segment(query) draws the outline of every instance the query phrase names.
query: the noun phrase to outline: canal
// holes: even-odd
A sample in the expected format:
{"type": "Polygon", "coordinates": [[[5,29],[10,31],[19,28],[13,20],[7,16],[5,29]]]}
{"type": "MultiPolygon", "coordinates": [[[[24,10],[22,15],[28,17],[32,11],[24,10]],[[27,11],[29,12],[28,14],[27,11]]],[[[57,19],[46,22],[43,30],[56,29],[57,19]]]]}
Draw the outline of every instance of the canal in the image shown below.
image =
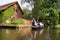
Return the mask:
{"type": "Polygon", "coordinates": [[[30,28],[24,28],[12,29],[5,28],[1,28],[0,31],[0,40],[60,40],[60,30],[58,29],[52,29],[46,28],[33,30],[30,28]]]}

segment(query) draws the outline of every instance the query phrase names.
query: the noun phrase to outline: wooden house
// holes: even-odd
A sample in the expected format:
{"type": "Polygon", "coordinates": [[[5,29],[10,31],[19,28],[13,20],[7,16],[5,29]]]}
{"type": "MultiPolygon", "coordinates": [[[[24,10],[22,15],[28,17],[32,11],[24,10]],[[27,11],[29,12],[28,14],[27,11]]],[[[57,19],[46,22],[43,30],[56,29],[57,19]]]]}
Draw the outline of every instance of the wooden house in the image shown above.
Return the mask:
{"type": "Polygon", "coordinates": [[[0,6],[0,11],[4,11],[8,8],[12,6],[13,6],[13,9],[16,14],[15,17],[18,18],[22,18],[23,12],[18,2],[16,1],[14,2],[13,2],[0,6]]]}

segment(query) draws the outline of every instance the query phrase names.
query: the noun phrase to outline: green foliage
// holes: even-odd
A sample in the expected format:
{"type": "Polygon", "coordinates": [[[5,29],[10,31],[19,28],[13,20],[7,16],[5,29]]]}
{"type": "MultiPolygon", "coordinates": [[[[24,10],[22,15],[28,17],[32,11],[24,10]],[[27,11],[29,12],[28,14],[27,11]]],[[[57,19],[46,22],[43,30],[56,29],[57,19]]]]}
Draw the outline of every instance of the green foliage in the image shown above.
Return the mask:
{"type": "Polygon", "coordinates": [[[28,19],[28,14],[24,14],[23,17],[23,18],[28,19]]]}
{"type": "Polygon", "coordinates": [[[57,9],[53,8],[52,7],[50,14],[50,22],[52,23],[50,23],[53,28],[55,28],[56,24],[57,25],[59,21],[59,15],[57,9]]]}
{"type": "Polygon", "coordinates": [[[58,0],[58,7],[60,10],[60,0],[58,0]]]}
{"type": "Polygon", "coordinates": [[[23,24],[23,21],[14,19],[14,20],[10,23],[15,25],[19,24],[19,25],[23,24]]]}
{"type": "Polygon", "coordinates": [[[2,23],[3,14],[1,10],[0,13],[0,23],[2,23]]]}
{"type": "Polygon", "coordinates": [[[23,11],[24,13],[23,18],[27,19],[31,19],[31,15],[32,15],[30,10],[29,10],[26,8],[24,8],[23,11]]]}
{"type": "Polygon", "coordinates": [[[8,20],[14,13],[13,6],[10,7],[5,10],[4,10],[3,14],[4,12],[3,19],[4,21],[8,20]]]}
{"type": "Polygon", "coordinates": [[[45,18],[46,16],[46,8],[48,7],[45,8],[46,5],[47,7],[46,2],[45,0],[37,0],[39,1],[35,0],[34,3],[35,1],[34,8],[32,10],[32,16],[37,19],[38,18],[45,18]]]}
{"type": "Polygon", "coordinates": [[[59,24],[60,22],[60,14],[59,16],[59,24]]]}

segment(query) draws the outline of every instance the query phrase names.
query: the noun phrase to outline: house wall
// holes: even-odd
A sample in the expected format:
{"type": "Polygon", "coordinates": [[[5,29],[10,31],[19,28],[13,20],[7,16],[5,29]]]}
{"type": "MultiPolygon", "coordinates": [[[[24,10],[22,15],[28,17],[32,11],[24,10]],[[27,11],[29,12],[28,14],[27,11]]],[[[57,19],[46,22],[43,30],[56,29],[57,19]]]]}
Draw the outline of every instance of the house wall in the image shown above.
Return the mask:
{"type": "Polygon", "coordinates": [[[22,14],[21,9],[20,9],[18,4],[16,4],[18,3],[14,4],[14,9],[17,14],[17,18],[22,18],[22,14]]]}

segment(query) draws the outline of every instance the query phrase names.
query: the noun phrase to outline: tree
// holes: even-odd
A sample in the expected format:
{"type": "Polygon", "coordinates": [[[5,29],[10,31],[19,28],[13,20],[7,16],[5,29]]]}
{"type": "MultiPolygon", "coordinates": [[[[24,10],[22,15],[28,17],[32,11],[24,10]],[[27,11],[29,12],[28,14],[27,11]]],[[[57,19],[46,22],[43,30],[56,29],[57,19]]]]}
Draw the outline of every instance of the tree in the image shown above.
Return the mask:
{"type": "Polygon", "coordinates": [[[50,20],[50,23],[51,27],[56,28],[54,27],[58,24],[59,20],[59,16],[58,11],[56,8],[51,8],[50,13],[50,18],[49,16],[50,20]]]}
{"type": "Polygon", "coordinates": [[[57,0],[34,0],[34,7],[32,11],[33,17],[38,18],[36,17],[41,18],[45,18],[45,20],[48,12],[50,20],[50,24],[54,29],[55,27],[58,23],[59,18],[58,11],[56,10],[58,10],[57,6],[58,2],[57,0]],[[43,14],[45,15],[42,15],[43,14]]]}
{"type": "Polygon", "coordinates": [[[59,24],[60,22],[60,0],[58,0],[58,5],[59,17],[59,24]]]}
{"type": "Polygon", "coordinates": [[[42,5],[44,4],[44,0],[34,0],[34,8],[32,9],[32,13],[33,17],[37,19],[38,20],[40,19],[38,18],[43,18],[47,15],[45,15],[45,10],[43,6],[42,5]]]}
{"type": "Polygon", "coordinates": [[[23,8],[23,12],[24,12],[23,18],[27,19],[31,19],[31,15],[32,17],[31,11],[26,8],[23,8]]]}
{"type": "Polygon", "coordinates": [[[33,18],[36,18],[38,20],[40,18],[46,19],[47,15],[48,13],[49,15],[48,17],[50,20],[49,19],[50,23],[49,22],[50,26],[52,26],[54,29],[55,27],[58,23],[59,18],[58,9],[58,0],[33,0],[33,2],[32,1],[28,0],[30,1],[26,0],[25,1],[30,3],[31,2],[32,2],[34,7],[32,10],[32,14],[33,18]]]}

